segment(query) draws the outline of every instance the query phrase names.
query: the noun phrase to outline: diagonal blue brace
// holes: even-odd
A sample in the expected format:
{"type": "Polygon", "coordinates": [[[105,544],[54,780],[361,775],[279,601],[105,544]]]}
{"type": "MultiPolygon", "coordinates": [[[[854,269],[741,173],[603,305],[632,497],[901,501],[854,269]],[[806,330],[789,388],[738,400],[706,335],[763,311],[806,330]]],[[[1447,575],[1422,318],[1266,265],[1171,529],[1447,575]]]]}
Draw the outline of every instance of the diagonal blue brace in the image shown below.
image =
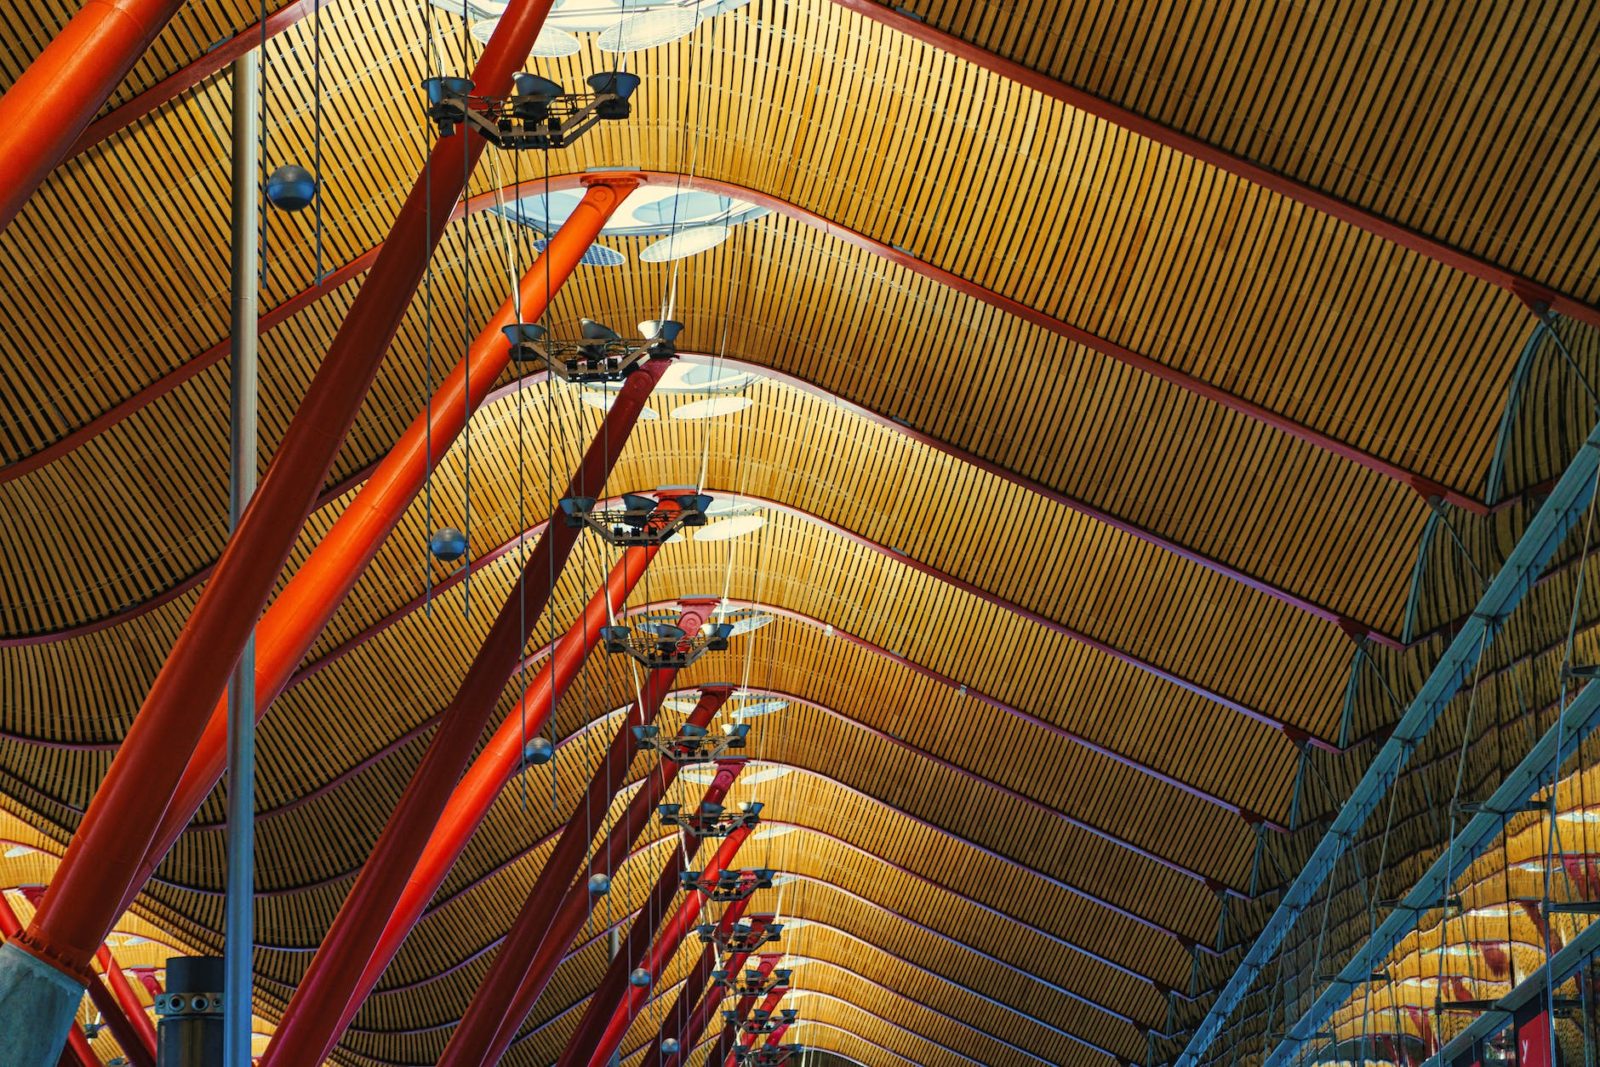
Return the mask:
{"type": "Polygon", "coordinates": [[[1600,723],[1600,684],[1590,682],[1568,704],[1554,724],[1465,825],[1449,847],[1431,865],[1288,1032],[1265,1061],[1265,1067],[1280,1067],[1316,1034],[1358,985],[1366,981],[1427,911],[1438,906],[1465,869],[1501,836],[1507,814],[1521,810],[1542,784],[1553,780],[1561,764],[1600,723]]]}
{"type": "Polygon", "coordinates": [[[1600,465],[1600,429],[1598,425],[1581,447],[1479,601],[1473,615],[1462,626],[1293,883],[1175,1063],[1175,1067],[1195,1067],[1283,941],[1299,915],[1311,904],[1358,832],[1391,787],[1411,755],[1471,673],[1502,621],[1512,612],[1547,565],[1593,495],[1596,472],[1600,465]]]}

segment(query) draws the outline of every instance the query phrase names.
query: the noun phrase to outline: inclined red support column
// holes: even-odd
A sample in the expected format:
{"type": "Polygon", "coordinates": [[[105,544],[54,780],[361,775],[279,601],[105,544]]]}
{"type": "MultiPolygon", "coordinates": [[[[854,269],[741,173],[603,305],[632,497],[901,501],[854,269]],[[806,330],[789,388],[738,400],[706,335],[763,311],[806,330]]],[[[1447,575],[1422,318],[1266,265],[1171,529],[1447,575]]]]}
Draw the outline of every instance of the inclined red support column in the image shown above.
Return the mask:
{"type": "Polygon", "coordinates": [[[557,642],[546,662],[454,790],[390,916],[372,947],[350,943],[350,950],[365,954],[366,964],[353,988],[329,991],[329,1007],[337,1003],[340,1011],[331,1036],[336,1042],[349,1025],[437,891],[509,779],[522,767],[524,739],[542,731],[554,705],[575,677],[614,611],[622,605],[659,550],[659,545],[628,547],[609,573],[604,587],[592,597],[582,615],[557,642]]]}
{"type": "MultiPolygon", "coordinates": [[[[509,362],[510,345],[502,330],[517,314],[515,301],[508,297],[433,395],[425,411],[418,414],[264,614],[256,631],[256,717],[260,721],[324,628],[466,424],[470,410],[476,412],[509,362]]],[[[530,323],[544,314],[549,297],[567,280],[615,210],[641,182],[637,174],[613,173],[585,176],[586,194],[519,282],[521,316],[530,323]]],[[[146,882],[219,781],[226,766],[226,698],[219,700],[124,902],[125,908],[146,882]]]]}
{"type": "MultiPolygon", "coordinates": [[[[263,1061],[264,1067],[292,1067],[323,1062],[329,1052],[345,994],[356,986],[376,945],[495,708],[499,696],[520,662],[523,648],[579,534],[557,515],[549,522],[537,548],[528,556],[519,584],[513,586],[450,705],[442,715],[425,754],[317,953],[318,965],[299,983],[263,1061]]],[[[626,379],[563,497],[602,496],[605,481],[651,391],[670,361],[653,359],[626,379]]]]}
{"type": "MultiPolygon", "coordinates": [[[[663,1055],[656,1049],[655,1058],[647,1057],[642,1067],[679,1067],[685,1055],[696,1046],[700,1038],[715,1017],[724,998],[717,989],[711,989],[702,997],[679,1035],[681,1053],[663,1055]]],[[[726,971],[732,978],[739,974],[749,957],[750,953],[733,953],[727,963],[726,971]]],[[[709,946],[707,952],[711,954],[709,946]]]]}
{"type": "MultiPolygon", "coordinates": [[[[588,914],[587,884],[572,885],[591,843],[593,828],[600,825],[610,805],[613,787],[631,766],[636,746],[630,726],[652,721],[676,678],[676,670],[654,670],[649,673],[641,705],[620,725],[611,746],[572,815],[442,1055],[437,1067],[471,1067],[496,1062],[504,1055],[520,1023],[559,965],[561,956],[588,914]]],[[[606,869],[615,869],[677,772],[677,766],[669,762],[647,777],[603,845],[606,869]]],[[[724,689],[706,691],[687,721],[701,726],[708,725],[729,694],[724,689]]],[[[714,601],[686,603],[678,625],[692,634],[708,616],[714,601]]]]}
{"type": "MultiPolygon", "coordinates": [[[[592,999],[591,1008],[559,1062],[559,1067],[603,1067],[624,1038],[627,1030],[649,997],[649,989],[630,985],[620,1004],[616,1004],[603,1031],[591,1044],[588,1039],[593,1033],[588,1024],[604,1016],[599,1013],[607,1007],[592,999]]],[[[640,965],[655,979],[659,977],[684,937],[696,922],[708,896],[697,888],[685,892],[678,909],[640,965]]],[[[714,879],[721,870],[728,867],[751,830],[747,825],[736,830],[726,838],[705,870],[706,877],[714,879]]]]}
{"type": "MultiPolygon", "coordinates": [[[[207,721],[196,709],[215,707],[250,632],[259,618],[442,233],[442,229],[487,142],[464,128],[437,142],[296,413],[264,479],[170,652],[58,867],[49,892],[25,933],[0,950],[0,1048],[16,1067],[52,1067],[69,1026],[71,1008],[89,979],[89,961],[117,917],[207,721]],[[21,951],[71,980],[29,1006],[5,990],[27,982],[43,997],[37,971],[8,956],[21,951]],[[35,1044],[45,1031],[54,1031],[53,1048],[35,1044]]],[[[552,0],[512,0],[471,74],[480,94],[506,96],[544,21],[552,0]]],[[[62,76],[64,58],[31,67],[26,85],[14,86],[0,111],[0,125],[9,131],[0,147],[0,167],[16,166],[21,155],[38,155],[28,132],[38,123],[62,123],[48,106],[44,86],[62,76]]],[[[57,39],[49,54],[95,57],[100,35],[75,33],[57,39]]],[[[67,114],[98,103],[81,81],[65,86],[67,114]]],[[[31,186],[46,164],[0,174],[0,187],[31,186]]],[[[67,144],[81,127],[68,120],[67,144]]]]}
{"type": "Polygon", "coordinates": [[[1517,1010],[1513,1018],[1517,1051],[1517,1067],[1555,1067],[1552,1054],[1553,1040],[1551,1017],[1543,998],[1538,998],[1533,1002],[1517,1010]]]}
{"type": "Polygon", "coordinates": [[[143,1044],[143,1039],[128,1013],[99,977],[91,977],[87,989],[88,995],[114,1039],[123,1050],[125,1056],[134,1067],[154,1067],[154,1053],[143,1044]]]}
{"type": "MultiPolygon", "coordinates": [[[[649,896],[628,931],[622,949],[612,960],[591,998],[585,1013],[574,1032],[574,1041],[597,1037],[608,1016],[627,994],[629,973],[645,955],[657,931],[657,926],[665,921],[681,888],[681,874],[685,870],[686,854],[692,854],[698,843],[684,830],[680,836],[681,847],[672,850],[649,896]]],[[[719,761],[717,773],[702,799],[702,803],[722,803],[745,763],[741,760],[719,761]]],[[[732,923],[725,913],[724,920],[730,927],[732,923]]],[[[738,910],[742,914],[744,902],[739,902],[738,910]]],[[[513,1027],[520,1024],[520,1016],[513,1027]]]]}
{"type": "MultiPolygon", "coordinates": [[[[659,1038],[675,1037],[679,1039],[681,1048],[690,1048],[692,1026],[699,1013],[701,999],[711,981],[711,975],[718,965],[714,946],[707,944],[703,949],[699,961],[686,980],[668,1015],[671,1021],[664,1028],[659,1038]]],[[[719,929],[726,931],[743,916],[749,902],[749,897],[734,902],[726,909],[719,923],[719,929]]],[[[660,1039],[648,1045],[640,1067],[661,1067],[664,1055],[675,1062],[680,1054],[662,1054],[660,1039]]],[[[747,954],[737,953],[729,961],[727,974],[735,975],[747,954]]]]}
{"type": "Polygon", "coordinates": [[[142,1002],[122,969],[107,947],[102,943],[95,956],[105,975],[106,982],[135,1030],[139,1041],[153,1057],[157,1049],[156,1030],[149,1017],[142,1002]]]}

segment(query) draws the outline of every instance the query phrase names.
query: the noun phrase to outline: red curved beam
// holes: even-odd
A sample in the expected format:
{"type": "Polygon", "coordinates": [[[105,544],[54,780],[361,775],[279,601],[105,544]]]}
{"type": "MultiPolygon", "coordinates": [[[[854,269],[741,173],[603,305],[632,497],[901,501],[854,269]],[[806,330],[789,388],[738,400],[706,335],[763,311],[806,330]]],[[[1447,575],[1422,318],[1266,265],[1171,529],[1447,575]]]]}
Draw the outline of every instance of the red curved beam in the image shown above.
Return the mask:
{"type": "MultiPolygon", "coordinates": [[[[645,183],[666,183],[734,197],[768,208],[972,298],[1197,395],[1410,487],[1426,497],[1437,497],[1480,515],[1491,509],[1477,499],[1458,492],[1213,385],[1166,366],[1149,357],[1046,314],[770,194],[730,182],[662,171],[644,171],[645,183]]],[[[226,341],[146,388],[99,419],[113,422],[171,390],[226,353],[226,341]]],[[[10,479],[27,463],[34,470],[88,438],[68,437],[0,471],[0,483],[10,479]]],[[[1385,639],[1373,626],[1296,598],[1302,606],[1356,634],[1385,639]]],[[[478,193],[450,217],[489,209],[513,186],[478,193]]],[[[575,189],[582,179],[582,174],[552,175],[547,182],[551,189],[575,189]]],[[[1050,496],[1104,522],[1109,517],[1053,491],[1050,496]]],[[[985,467],[1031,489],[1033,483],[978,460],[985,467]]],[[[1115,527],[1139,535],[1129,524],[1113,521],[1115,527]]]]}

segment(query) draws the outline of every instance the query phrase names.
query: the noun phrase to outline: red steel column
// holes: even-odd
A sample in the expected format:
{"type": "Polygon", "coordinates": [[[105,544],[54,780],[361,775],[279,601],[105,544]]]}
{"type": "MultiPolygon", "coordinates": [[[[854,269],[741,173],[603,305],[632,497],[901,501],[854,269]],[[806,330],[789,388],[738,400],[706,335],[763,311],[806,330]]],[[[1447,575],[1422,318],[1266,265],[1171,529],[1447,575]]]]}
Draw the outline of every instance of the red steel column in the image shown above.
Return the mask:
{"type": "MultiPolygon", "coordinates": [[[[264,614],[256,630],[256,716],[261,719],[420,490],[430,470],[437,465],[467,423],[470,380],[470,410],[476,412],[509,362],[509,343],[501,329],[516,317],[516,304],[508,297],[433,395],[425,411],[418,414],[264,614]]],[[[548,298],[567,280],[614,211],[641,182],[637,174],[617,173],[584,177],[586,194],[520,282],[521,316],[530,323],[544,314],[548,298]]],[[[219,781],[226,766],[227,705],[224,697],[216,705],[123,906],[132,901],[219,781]]]]}
{"type": "Polygon", "coordinates": [[[629,547],[609,574],[604,587],[592,597],[583,614],[558,641],[545,665],[455,788],[387,922],[366,958],[366,965],[352,989],[329,992],[342,1010],[332,1035],[335,1041],[342,1035],[421,916],[510,777],[522,765],[524,736],[542,731],[554,705],[577,674],[615,608],[622,605],[659,550],[659,546],[629,547]]]}
{"type": "Polygon", "coordinates": [[[102,944],[96,953],[96,958],[105,974],[106,981],[117,1001],[122,1007],[138,1035],[140,1041],[153,1057],[157,1049],[156,1031],[141,1000],[107,946],[102,944]]]}
{"type": "MultiPolygon", "coordinates": [[[[660,1046],[665,1037],[678,1037],[681,1049],[690,1047],[691,1026],[699,1011],[701,999],[711,981],[711,975],[717,965],[716,953],[712,945],[706,945],[696,966],[690,974],[675,1001],[670,1013],[672,1032],[663,1031],[659,1038],[648,1045],[640,1067],[661,1067],[663,1056],[660,1046]]],[[[733,902],[727,909],[719,922],[719,927],[726,930],[741,918],[748,905],[749,898],[733,902]]],[[[735,954],[734,961],[730,961],[728,974],[737,975],[735,967],[742,964],[745,954],[735,954]]],[[[677,1053],[670,1058],[677,1060],[677,1053]]]]}
{"type": "MultiPolygon", "coordinates": [[[[327,962],[301,980],[262,1062],[265,1067],[296,1067],[323,1062],[333,1042],[331,1035],[343,1005],[339,992],[354,988],[430,836],[469,761],[500,694],[520,663],[522,650],[580,533],[555,515],[527,560],[519,584],[514,585],[451,703],[440,719],[424,756],[316,955],[327,962]]],[[[670,361],[652,360],[625,380],[564,496],[598,496],[650,392],[670,361]]]]}
{"type": "MultiPolygon", "coordinates": [[[[204,728],[206,716],[195,709],[215,706],[246,640],[259,618],[442,233],[442,228],[487,142],[464,128],[438,141],[316,374],[252,502],[232,536],[126,736],[62,860],[43,903],[16,944],[59,972],[87,984],[91,957],[115,921],[204,728]]],[[[472,73],[479,93],[505,96],[545,20],[552,0],[512,0],[472,73]]],[[[58,63],[36,64],[22,93],[14,86],[0,112],[0,128],[62,121],[41,103],[43,85],[64,73],[58,63]]],[[[94,52],[80,35],[57,39],[51,54],[94,52]]],[[[32,146],[26,135],[0,148],[0,161],[14,161],[32,146]]],[[[46,167],[0,175],[0,187],[32,181],[46,167]]],[[[82,126],[68,121],[67,145],[82,126]]]]}
{"type": "MultiPolygon", "coordinates": [[[[572,885],[592,841],[592,829],[601,823],[611,802],[612,783],[619,780],[632,762],[636,746],[630,729],[636,718],[631,715],[619,727],[612,744],[566,826],[438,1062],[438,1067],[472,1067],[497,1062],[505,1053],[521,1021],[553,974],[563,953],[588,913],[587,884],[572,885]]],[[[617,855],[625,854],[634,835],[647,823],[651,811],[678,770],[670,761],[648,775],[604,845],[607,865],[614,870],[617,855]]],[[[651,670],[636,720],[641,724],[652,721],[676,677],[676,670],[651,670]]],[[[706,691],[688,719],[697,725],[707,725],[726,698],[726,691],[706,691]]],[[[709,614],[712,601],[686,606],[679,623],[686,632],[694,633],[709,614]]]]}
{"type": "MultiPolygon", "coordinates": [[[[629,972],[646,953],[659,925],[665,921],[681,888],[681,874],[685,869],[685,854],[698,846],[686,831],[680,835],[682,846],[671,851],[654,887],[629,929],[620,951],[612,960],[575,1031],[575,1035],[597,1035],[610,1013],[627,993],[629,972]]],[[[745,764],[742,760],[719,761],[717,773],[701,802],[721,803],[745,764]]],[[[514,1011],[507,1016],[507,1024],[514,1031],[522,1019],[514,1011]]]]}
{"type": "MultiPolygon", "coordinates": [[[[624,1038],[627,1030],[649,997],[649,989],[630,985],[620,1004],[615,1005],[608,1024],[591,1046],[585,1039],[593,1032],[585,1024],[592,1022],[588,1013],[559,1062],[559,1067],[578,1067],[581,1063],[593,1067],[603,1067],[624,1038]]],[[[686,892],[676,912],[640,965],[655,978],[659,976],[685,936],[696,922],[708,896],[695,888],[686,892]]],[[[741,827],[726,838],[705,871],[706,877],[714,879],[718,872],[730,865],[739,848],[751,832],[749,827],[741,827]]],[[[605,1009],[596,1001],[591,1001],[590,1009],[605,1009]]]]}
{"type": "Polygon", "coordinates": [[[125,1056],[134,1067],[155,1067],[154,1054],[143,1045],[143,1040],[127,1012],[98,976],[92,976],[87,986],[88,995],[115,1040],[122,1048],[125,1056]]]}

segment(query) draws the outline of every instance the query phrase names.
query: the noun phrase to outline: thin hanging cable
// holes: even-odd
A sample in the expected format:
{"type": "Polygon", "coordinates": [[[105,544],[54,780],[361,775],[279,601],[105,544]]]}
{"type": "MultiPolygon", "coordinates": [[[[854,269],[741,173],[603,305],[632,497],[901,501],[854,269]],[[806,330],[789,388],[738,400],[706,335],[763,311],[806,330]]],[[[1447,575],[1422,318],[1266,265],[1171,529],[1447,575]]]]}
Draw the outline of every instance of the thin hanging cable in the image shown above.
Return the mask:
{"type": "Polygon", "coordinates": [[[323,250],[324,220],[323,209],[322,142],[322,97],[321,10],[325,0],[314,0],[313,22],[313,173],[315,181],[314,220],[315,229],[314,236],[316,272],[315,277],[319,285],[324,279],[323,250]]]}
{"type": "MultiPolygon", "coordinates": [[[[426,257],[423,285],[424,297],[424,366],[425,372],[423,394],[425,441],[424,514],[423,546],[424,618],[431,618],[431,603],[433,588],[433,564],[432,541],[434,532],[433,509],[433,487],[434,471],[432,435],[433,254],[426,257]]],[[[428,235],[432,234],[432,153],[429,146],[433,127],[424,117],[425,131],[422,141],[425,215],[425,225],[428,235]]],[[[425,5],[422,26],[427,72],[437,70],[436,60],[443,54],[434,50],[434,19],[425,5]]]]}
{"type": "MultiPolygon", "coordinates": [[[[472,569],[470,565],[472,537],[472,418],[471,347],[473,337],[471,303],[472,281],[472,224],[468,214],[470,203],[470,183],[463,183],[460,196],[463,225],[463,271],[462,316],[463,344],[466,355],[463,361],[464,379],[463,422],[464,469],[463,516],[463,535],[468,548],[466,573],[464,583],[464,617],[471,618],[472,569]]],[[[468,0],[462,0],[461,45],[464,66],[471,53],[470,20],[468,0]]],[[[461,139],[463,173],[471,175],[471,137],[464,126],[461,139]]]]}

